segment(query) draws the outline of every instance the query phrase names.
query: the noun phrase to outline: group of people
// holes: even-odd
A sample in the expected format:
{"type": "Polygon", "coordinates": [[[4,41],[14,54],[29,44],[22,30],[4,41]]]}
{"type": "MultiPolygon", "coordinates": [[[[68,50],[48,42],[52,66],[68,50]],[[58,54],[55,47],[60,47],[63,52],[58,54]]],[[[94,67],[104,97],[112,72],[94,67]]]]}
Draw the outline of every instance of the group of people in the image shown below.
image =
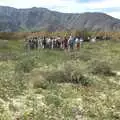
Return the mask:
{"type": "Polygon", "coordinates": [[[56,49],[71,50],[75,49],[79,50],[83,41],[84,41],[83,38],[79,37],[75,37],[71,36],[62,38],[59,36],[57,37],[30,37],[25,40],[25,46],[26,48],[31,50],[36,49],[47,49],[45,48],[52,49],[56,49]]]}

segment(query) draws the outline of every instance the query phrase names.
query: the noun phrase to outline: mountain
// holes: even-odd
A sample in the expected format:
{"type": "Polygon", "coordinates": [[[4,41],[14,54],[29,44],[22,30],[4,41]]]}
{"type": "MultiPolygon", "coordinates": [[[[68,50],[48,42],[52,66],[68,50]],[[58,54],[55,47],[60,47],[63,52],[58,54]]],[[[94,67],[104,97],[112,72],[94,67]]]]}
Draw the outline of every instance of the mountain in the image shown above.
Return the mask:
{"type": "Polygon", "coordinates": [[[59,30],[57,31],[64,30],[69,30],[74,29],[81,30],[85,29],[93,31],[119,31],[120,29],[120,20],[112,17],[106,14],[102,13],[86,13],[80,14],[66,13],[62,13],[54,11],[51,11],[45,8],[37,8],[35,7],[27,9],[18,9],[10,7],[0,6],[0,32],[7,32],[26,31],[38,31],[43,30],[54,31],[59,30]]]}

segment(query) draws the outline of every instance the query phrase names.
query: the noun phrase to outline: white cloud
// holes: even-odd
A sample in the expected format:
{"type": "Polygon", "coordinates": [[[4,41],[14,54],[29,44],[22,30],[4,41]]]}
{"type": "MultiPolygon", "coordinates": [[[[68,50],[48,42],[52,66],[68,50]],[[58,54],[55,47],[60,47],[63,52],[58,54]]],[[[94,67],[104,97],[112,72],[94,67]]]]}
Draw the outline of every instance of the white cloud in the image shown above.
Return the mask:
{"type": "Polygon", "coordinates": [[[70,1],[66,0],[8,0],[4,1],[0,1],[0,5],[4,5],[18,8],[23,8],[38,7],[49,7],[47,8],[54,6],[64,6],[75,2],[75,0],[68,0],[70,1]]]}
{"type": "Polygon", "coordinates": [[[119,18],[120,20],[120,12],[118,11],[116,12],[108,12],[107,14],[116,18],[119,18]]]}
{"type": "Polygon", "coordinates": [[[103,9],[101,8],[107,8],[120,7],[120,0],[102,0],[104,1],[92,2],[88,3],[90,4],[86,4],[87,7],[97,9],[101,9],[99,8],[103,9]]]}

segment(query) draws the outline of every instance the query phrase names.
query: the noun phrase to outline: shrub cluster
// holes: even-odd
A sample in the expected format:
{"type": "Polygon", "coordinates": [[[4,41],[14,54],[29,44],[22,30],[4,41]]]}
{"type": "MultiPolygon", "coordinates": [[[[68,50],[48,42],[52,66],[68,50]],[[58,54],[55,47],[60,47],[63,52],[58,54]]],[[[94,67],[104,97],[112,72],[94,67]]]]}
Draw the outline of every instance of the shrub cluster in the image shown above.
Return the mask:
{"type": "Polygon", "coordinates": [[[50,82],[65,83],[82,84],[80,85],[86,86],[90,85],[92,81],[89,79],[90,78],[83,73],[86,72],[82,69],[80,67],[76,62],[68,62],[64,64],[62,68],[61,66],[61,69],[57,69],[54,71],[50,71],[46,77],[46,79],[50,82]]]}
{"type": "Polygon", "coordinates": [[[15,71],[18,72],[22,71],[23,72],[28,73],[35,67],[36,63],[34,58],[30,57],[26,57],[24,58],[19,61],[18,62],[16,65],[15,71]]]}
{"type": "Polygon", "coordinates": [[[92,67],[92,73],[95,74],[100,75],[111,76],[115,75],[112,71],[112,69],[110,65],[106,62],[102,61],[94,61],[92,64],[91,69],[92,67]]]}

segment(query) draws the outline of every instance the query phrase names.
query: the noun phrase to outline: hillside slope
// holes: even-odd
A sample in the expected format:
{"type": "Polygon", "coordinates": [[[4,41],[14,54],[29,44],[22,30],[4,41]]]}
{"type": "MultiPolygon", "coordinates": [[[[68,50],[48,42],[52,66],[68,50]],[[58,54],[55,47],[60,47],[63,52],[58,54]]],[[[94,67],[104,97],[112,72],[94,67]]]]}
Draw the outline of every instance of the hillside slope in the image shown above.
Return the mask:
{"type": "Polygon", "coordinates": [[[19,9],[8,7],[6,7],[0,6],[0,31],[8,32],[21,31],[34,31],[45,30],[52,31],[61,30],[80,29],[86,29],[94,31],[119,31],[120,29],[120,20],[112,17],[103,13],[85,13],[81,14],[63,13],[58,12],[47,10],[49,9],[43,8],[37,8],[23,9],[19,9]]]}

